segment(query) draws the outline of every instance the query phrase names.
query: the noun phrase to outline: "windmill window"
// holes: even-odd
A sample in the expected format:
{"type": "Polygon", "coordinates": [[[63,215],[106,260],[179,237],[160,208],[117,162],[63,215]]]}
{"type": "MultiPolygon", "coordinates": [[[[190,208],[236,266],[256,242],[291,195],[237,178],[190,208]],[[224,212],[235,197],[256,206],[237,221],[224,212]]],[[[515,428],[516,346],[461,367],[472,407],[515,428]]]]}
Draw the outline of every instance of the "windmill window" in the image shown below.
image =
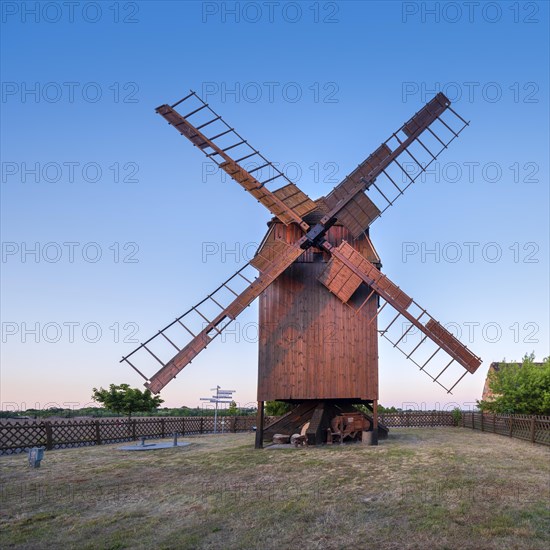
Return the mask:
{"type": "Polygon", "coordinates": [[[321,262],[325,261],[323,252],[322,251],[318,249],[314,249],[312,252],[312,262],[321,262]]]}

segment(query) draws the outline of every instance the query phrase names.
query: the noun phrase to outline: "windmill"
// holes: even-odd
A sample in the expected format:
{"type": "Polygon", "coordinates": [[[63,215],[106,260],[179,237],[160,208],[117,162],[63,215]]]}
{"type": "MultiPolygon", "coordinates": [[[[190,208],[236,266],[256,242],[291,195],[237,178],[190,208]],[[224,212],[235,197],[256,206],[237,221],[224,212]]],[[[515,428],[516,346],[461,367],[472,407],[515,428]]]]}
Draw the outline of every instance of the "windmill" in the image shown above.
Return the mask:
{"type": "Polygon", "coordinates": [[[336,416],[355,411],[351,406],[362,402],[373,414],[366,417],[375,443],[382,430],[378,423],[378,335],[386,339],[449,394],[468,372],[474,373],[482,361],[381,271],[381,262],[368,234],[371,223],[387,210],[468,125],[440,92],[325,196],[313,201],[193,91],[174,105],[161,105],[155,111],[273,214],[269,228],[253,259],[206,297],[121,359],[137,371],[153,394],[160,391],[259,296],[259,348],[257,448],[274,430],[293,433],[307,422],[306,433],[310,443],[324,442],[336,416]],[[264,432],[264,401],[282,400],[296,405],[290,412],[264,432]]]}

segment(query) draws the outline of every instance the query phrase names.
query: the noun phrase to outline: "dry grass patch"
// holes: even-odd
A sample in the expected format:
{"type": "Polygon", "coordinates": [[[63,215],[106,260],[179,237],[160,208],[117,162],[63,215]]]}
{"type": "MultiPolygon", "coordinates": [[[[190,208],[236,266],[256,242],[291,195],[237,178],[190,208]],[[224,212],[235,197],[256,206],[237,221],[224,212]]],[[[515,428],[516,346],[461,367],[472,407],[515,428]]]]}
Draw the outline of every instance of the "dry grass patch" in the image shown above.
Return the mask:
{"type": "Polygon", "coordinates": [[[0,547],[38,549],[51,547],[102,549],[145,548],[308,548],[341,549],[371,546],[383,549],[421,548],[460,549],[547,549],[549,542],[550,449],[503,437],[455,428],[392,429],[390,438],[377,447],[350,445],[301,449],[254,451],[252,434],[192,437],[187,447],[145,452],[119,452],[116,445],[47,452],[40,470],[28,469],[25,455],[0,457],[1,484],[0,547]]]}

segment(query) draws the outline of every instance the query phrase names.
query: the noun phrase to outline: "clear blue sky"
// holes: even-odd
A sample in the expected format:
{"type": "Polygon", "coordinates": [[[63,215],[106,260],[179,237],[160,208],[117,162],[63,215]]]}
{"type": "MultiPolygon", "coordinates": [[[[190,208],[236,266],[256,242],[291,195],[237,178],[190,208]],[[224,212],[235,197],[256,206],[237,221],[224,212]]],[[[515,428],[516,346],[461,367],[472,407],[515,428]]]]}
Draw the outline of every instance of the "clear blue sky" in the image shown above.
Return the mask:
{"type": "MultiPolygon", "coordinates": [[[[548,240],[549,218],[548,2],[483,3],[441,2],[281,2],[274,4],[243,2],[78,2],[72,11],[64,3],[8,2],[2,3],[2,353],[0,398],[2,409],[90,403],[91,387],[123,382],[138,386],[142,380],[117,360],[136,345],[123,339],[143,340],[208,293],[238,268],[264,233],[269,213],[235,184],[202,173],[209,169],[202,155],[154,113],[155,106],[176,101],[191,89],[205,93],[210,104],[271,160],[286,166],[304,191],[314,198],[325,194],[440,89],[455,101],[453,107],[472,124],[442,157],[436,173],[416,185],[372,227],[371,236],[383,260],[385,272],[437,318],[461,331],[463,341],[485,361],[477,374],[464,380],[454,396],[448,396],[383,342],[380,351],[380,392],[383,405],[470,403],[479,398],[487,368],[491,361],[518,359],[532,350],[539,359],[549,354],[548,240]],[[216,253],[203,258],[204,247],[243,251],[238,257],[216,253]]],[[[236,399],[243,404],[255,401],[257,346],[242,328],[256,319],[255,305],[240,318],[239,343],[232,337],[211,346],[162,393],[167,406],[194,405],[217,384],[237,390],[236,399]]]]}

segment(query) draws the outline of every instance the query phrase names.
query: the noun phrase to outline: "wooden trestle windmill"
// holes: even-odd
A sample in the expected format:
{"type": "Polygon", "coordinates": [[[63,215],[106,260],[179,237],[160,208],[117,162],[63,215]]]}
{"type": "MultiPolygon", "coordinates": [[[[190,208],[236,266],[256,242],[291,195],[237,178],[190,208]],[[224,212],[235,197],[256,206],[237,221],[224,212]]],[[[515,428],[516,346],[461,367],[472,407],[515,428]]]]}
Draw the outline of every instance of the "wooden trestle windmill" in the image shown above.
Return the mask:
{"type": "Polygon", "coordinates": [[[158,393],[248,306],[260,296],[259,317],[258,433],[255,446],[263,444],[263,402],[277,399],[297,406],[266,434],[283,430],[294,432],[309,420],[307,435],[310,443],[323,443],[334,416],[349,412],[352,404],[365,403],[373,414],[369,421],[377,442],[378,358],[378,334],[386,338],[449,393],[467,372],[474,373],[482,361],[380,271],[381,263],[369,237],[369,227],[469,124],[450,107],[450,101],[440,92],[375,151],[326,196],[313,201],[234,130],[193,91],[177,103],[158,107],[156,111],[273,214],[267,233],[253,259],[208,296],[122,359],[142,376],[151,392],[158,393]],[[145,373],[147,359],[162,367],[149,378],[145,373]],[[388,303],[393,314],[382,325],[388,303]],[[189,112],[182,116],[175,108],[189,112]]]}

